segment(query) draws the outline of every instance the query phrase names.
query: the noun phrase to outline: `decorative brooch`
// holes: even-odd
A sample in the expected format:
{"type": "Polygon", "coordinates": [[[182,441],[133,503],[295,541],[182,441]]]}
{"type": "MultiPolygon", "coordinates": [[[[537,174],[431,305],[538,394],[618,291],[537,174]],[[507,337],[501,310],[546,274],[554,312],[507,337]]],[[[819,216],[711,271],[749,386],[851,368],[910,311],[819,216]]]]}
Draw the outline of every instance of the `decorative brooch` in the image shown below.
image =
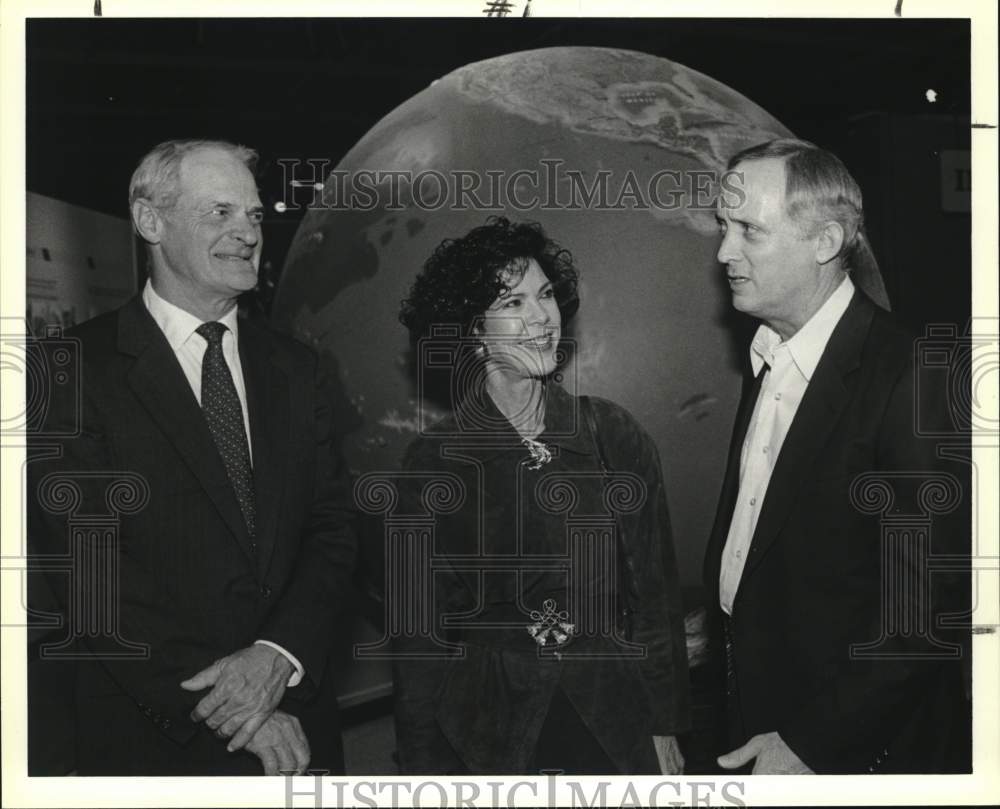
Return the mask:
{"type": "Polygon", "coordinates": [[[540,647],[556,647],[565,645],[571,638],[575,631],[575,624],[568,622],[568,612],[564,610],[556,612],[556,601],[552,599],[544,599],[542,606],[544,611],[533,610],[529,613],[530,617],[535,623],[527,625],[526,629],[540,647]]]}
{"type": "Polygon", "coordinates": [[[528,469],[535,470],[552,460],[552,453],[544,443],[530,438],[522,438],[522,444],[529,450],[530,458],[521,462],[526,465],[528,469]]]}

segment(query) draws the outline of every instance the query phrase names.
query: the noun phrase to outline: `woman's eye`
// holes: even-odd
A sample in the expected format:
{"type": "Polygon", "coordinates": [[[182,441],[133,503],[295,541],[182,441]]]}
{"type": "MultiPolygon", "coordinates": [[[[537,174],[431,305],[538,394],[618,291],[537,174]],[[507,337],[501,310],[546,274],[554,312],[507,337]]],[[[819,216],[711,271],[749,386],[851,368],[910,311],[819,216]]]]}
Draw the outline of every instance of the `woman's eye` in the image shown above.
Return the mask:
{"type": "Polygon", "coordinates": [[[515,308],[520,306],[520,300],[515,298],[508,301],[504,303],[502,308],[515,308]]]}
{"type": "Polygon", "coordinates": [[[541,297],[545,299],[549,299],[554,297],[554,291],[551,287],[542,293],[541,297]]]}

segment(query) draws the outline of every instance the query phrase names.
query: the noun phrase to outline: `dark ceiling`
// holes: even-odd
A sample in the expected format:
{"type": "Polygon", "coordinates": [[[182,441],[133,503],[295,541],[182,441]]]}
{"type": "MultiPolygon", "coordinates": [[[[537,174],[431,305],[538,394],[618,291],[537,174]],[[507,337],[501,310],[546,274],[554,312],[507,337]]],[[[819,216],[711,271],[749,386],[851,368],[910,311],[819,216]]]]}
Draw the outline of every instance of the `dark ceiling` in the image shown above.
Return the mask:
{"type": "MultiPolygon", "coordinates": [[[[969,27],[967,21],[894,19],[867,21],[799,20],[536,19],[262,19],[214,20],[33,19],[27,26],[27,189],[125,217],[127,180],[139,157],[156,142],[175,137],[220,137],[253,145],[262,155],[260,183],[265,204],[283,198],[280,158],[329,158],[331,168],[376,121],[437,78],[469,62],[519,50],[566,45],[621,47],[667,57],[719,80],[764,107],[797,134],[833,147],[851,117],[874,111],[905,114],[934,112],[969,115],[969,27]],[[938,102],[930,106],[924,95],[929,87],[937,91],[938,102]]],[[[268,204],[271,233],[286,245],[296,224],[295,214],[277,215],[268,204]]]]}

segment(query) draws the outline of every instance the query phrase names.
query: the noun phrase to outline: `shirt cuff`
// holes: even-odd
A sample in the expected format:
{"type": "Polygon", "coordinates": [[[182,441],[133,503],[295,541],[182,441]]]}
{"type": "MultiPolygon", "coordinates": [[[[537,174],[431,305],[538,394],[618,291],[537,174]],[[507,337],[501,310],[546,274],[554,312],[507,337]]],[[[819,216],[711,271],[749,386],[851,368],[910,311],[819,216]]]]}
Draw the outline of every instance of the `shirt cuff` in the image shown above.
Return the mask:
{"type": "Polygon", "coordinates": [[[280,645],[270,641],[258,639],[254,643],[254,645],[264,645],[272,648],[279,652],[293,664],[295,671],[290,677],[286,685],[289,688],[294,687],[300,683],[304,675],[304,668],[297,658],[280,645]]]}

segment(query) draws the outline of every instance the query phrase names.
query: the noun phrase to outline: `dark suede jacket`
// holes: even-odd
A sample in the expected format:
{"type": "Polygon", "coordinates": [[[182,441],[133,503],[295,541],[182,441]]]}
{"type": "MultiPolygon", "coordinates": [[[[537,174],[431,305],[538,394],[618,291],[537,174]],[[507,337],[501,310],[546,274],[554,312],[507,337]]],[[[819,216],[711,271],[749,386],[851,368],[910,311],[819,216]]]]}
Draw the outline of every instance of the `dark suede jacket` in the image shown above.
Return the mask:
{"type": "Polygon", "coordinates": [[[547,389],[546,429],[538,439],[552,451],[552,459],[535,470],[518,435],[485,394],[478,401],[478,411],[466,404],[409,447],[403,473],[413,475],[413,486],[402,486],[401,503],[412,513],[429,512],[425,482],[438,473],[462,490],[461,504],[434,515],[432,641],[415,633],[396,644],[407,657],[394,663],[397,740],[402,773],[522,773],[529,764],[555,688],[560,687],[621,773],[659,773],[651,736],[682,733],[690,724],[688,676],[681,596],[661,468],[654,442],[625,409],[603,399],[591,399],[611,479],[602,477],[594,441],[576,398],[552,382],[547,389]],[[549,613],[575,626],[567,646],[539,645],[527,629],[549,613]],[[611,531],[615,521],[609,506],[620,510],[619,522],[634,575],[621,579],[625,561],[611,531]],[[631,643],[620,615],[623,603],[617,592],[632,580],[631,643]]]}

